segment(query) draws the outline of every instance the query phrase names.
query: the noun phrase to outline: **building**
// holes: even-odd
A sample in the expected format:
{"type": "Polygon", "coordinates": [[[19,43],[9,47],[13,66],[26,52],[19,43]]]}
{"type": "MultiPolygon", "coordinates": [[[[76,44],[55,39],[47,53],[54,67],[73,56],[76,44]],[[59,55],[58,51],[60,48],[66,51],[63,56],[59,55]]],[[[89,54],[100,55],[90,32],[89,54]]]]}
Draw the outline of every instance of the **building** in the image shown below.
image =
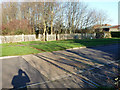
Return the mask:
{"type": "Polygon", "coordinates": [[[107,24],[104,24],[100,25],[95,25],[91,27],[91,28],[95,30],[96,34],[98,37],[98,38],[102,37],[107,38],[111,38],[111,32],[115,32],[120,31],[120,25],[114,25],[114,26],[107,24]]]}
{"type": "Polygon", "coordinates": [[[113,32],[120,31],[120,25],[116,25],[114,26],[104,26],[98,27],[102,29],[103,29],[103,31],[113,32]]]}

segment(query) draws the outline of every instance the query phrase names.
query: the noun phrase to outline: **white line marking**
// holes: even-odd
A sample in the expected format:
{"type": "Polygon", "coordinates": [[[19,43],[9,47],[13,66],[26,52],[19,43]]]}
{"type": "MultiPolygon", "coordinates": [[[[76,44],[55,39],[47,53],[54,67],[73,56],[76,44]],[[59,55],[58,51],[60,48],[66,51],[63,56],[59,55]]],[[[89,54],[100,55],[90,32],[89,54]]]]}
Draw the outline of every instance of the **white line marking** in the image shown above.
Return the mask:
{"type": "Polygon", "coordinates": [[[0,57],[0,59],[6,59],[11,58],[18,57],[20,56],[6,56],[4,57],[0,57]]]}

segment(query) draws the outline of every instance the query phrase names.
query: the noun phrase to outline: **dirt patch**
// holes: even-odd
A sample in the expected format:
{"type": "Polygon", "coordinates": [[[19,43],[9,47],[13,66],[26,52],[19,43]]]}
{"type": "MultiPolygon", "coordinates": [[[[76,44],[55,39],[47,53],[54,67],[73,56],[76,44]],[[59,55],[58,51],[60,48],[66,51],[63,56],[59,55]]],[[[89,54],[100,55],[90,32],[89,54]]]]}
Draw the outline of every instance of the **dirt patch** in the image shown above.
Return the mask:
{"type": "Polygon", "coordinates": [[[38,49],[33,47],[29,47],[40,51],[42,51],[46,52],[46,51],[42,49],[38,49]]]}

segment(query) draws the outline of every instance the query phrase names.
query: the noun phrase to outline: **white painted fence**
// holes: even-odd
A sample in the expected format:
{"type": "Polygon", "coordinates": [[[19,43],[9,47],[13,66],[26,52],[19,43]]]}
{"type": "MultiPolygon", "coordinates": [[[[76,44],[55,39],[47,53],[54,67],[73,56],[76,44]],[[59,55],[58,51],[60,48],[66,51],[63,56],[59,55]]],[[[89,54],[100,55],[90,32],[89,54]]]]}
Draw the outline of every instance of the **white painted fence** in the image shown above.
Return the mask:
{"type": "Polygon", "coordinates": [[[55,41],[56,39],[56,34],[51,35],[47,34],[47,41],[55,41]]]}
{"type": "Polygon", "coordinates": [[[88,39],[95,38],[96,34],[95,33],[93,34],[60,34],[58,35],[59,39],[58,40],[71,39],[88,39]]]}
{"type": "Polygon", "coordinates": [[[55,35],[57,34],[50,35],[48,34],[45,36],[40,34],[39,35],[37,39],[35,34],[33,35],[27,35],[21,34],[23,35],[18,35],[4,36],[0,36],[1,42],[4,43],[18,42],[27,41],[43,41],[46,36],[46,38],[46,40],[49,41],[59,40],[70,39],[88,39],[95,38],[96,34],[95,33],[93,34],[61,34],[55,35]]]}

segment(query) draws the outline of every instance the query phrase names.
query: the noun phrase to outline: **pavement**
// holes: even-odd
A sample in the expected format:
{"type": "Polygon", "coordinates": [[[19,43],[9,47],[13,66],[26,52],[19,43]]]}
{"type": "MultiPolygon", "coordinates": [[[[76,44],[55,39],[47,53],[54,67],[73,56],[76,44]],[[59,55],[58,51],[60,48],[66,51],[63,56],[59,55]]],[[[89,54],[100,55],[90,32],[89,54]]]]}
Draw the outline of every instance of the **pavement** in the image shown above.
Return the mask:
{"type": "Polygon", "coordinates": [[[76,49],[72,49],[60,51],[47,52],[43,53],[26,55],[11,57],[5,57],[1,59],[0,60],[2,60],[2,88],[22,88],[26,86],[28,87],[26,88],[95,88],[99,86],[107,86],[114,87],[115,80],[114,80],[118,75],[119,74],[118,70],[120,69],[119,65],[120,55],[119,53],[120,49],[120,44],[115,44],[111,45],[101,46],[96,47],[76,49]]]}

